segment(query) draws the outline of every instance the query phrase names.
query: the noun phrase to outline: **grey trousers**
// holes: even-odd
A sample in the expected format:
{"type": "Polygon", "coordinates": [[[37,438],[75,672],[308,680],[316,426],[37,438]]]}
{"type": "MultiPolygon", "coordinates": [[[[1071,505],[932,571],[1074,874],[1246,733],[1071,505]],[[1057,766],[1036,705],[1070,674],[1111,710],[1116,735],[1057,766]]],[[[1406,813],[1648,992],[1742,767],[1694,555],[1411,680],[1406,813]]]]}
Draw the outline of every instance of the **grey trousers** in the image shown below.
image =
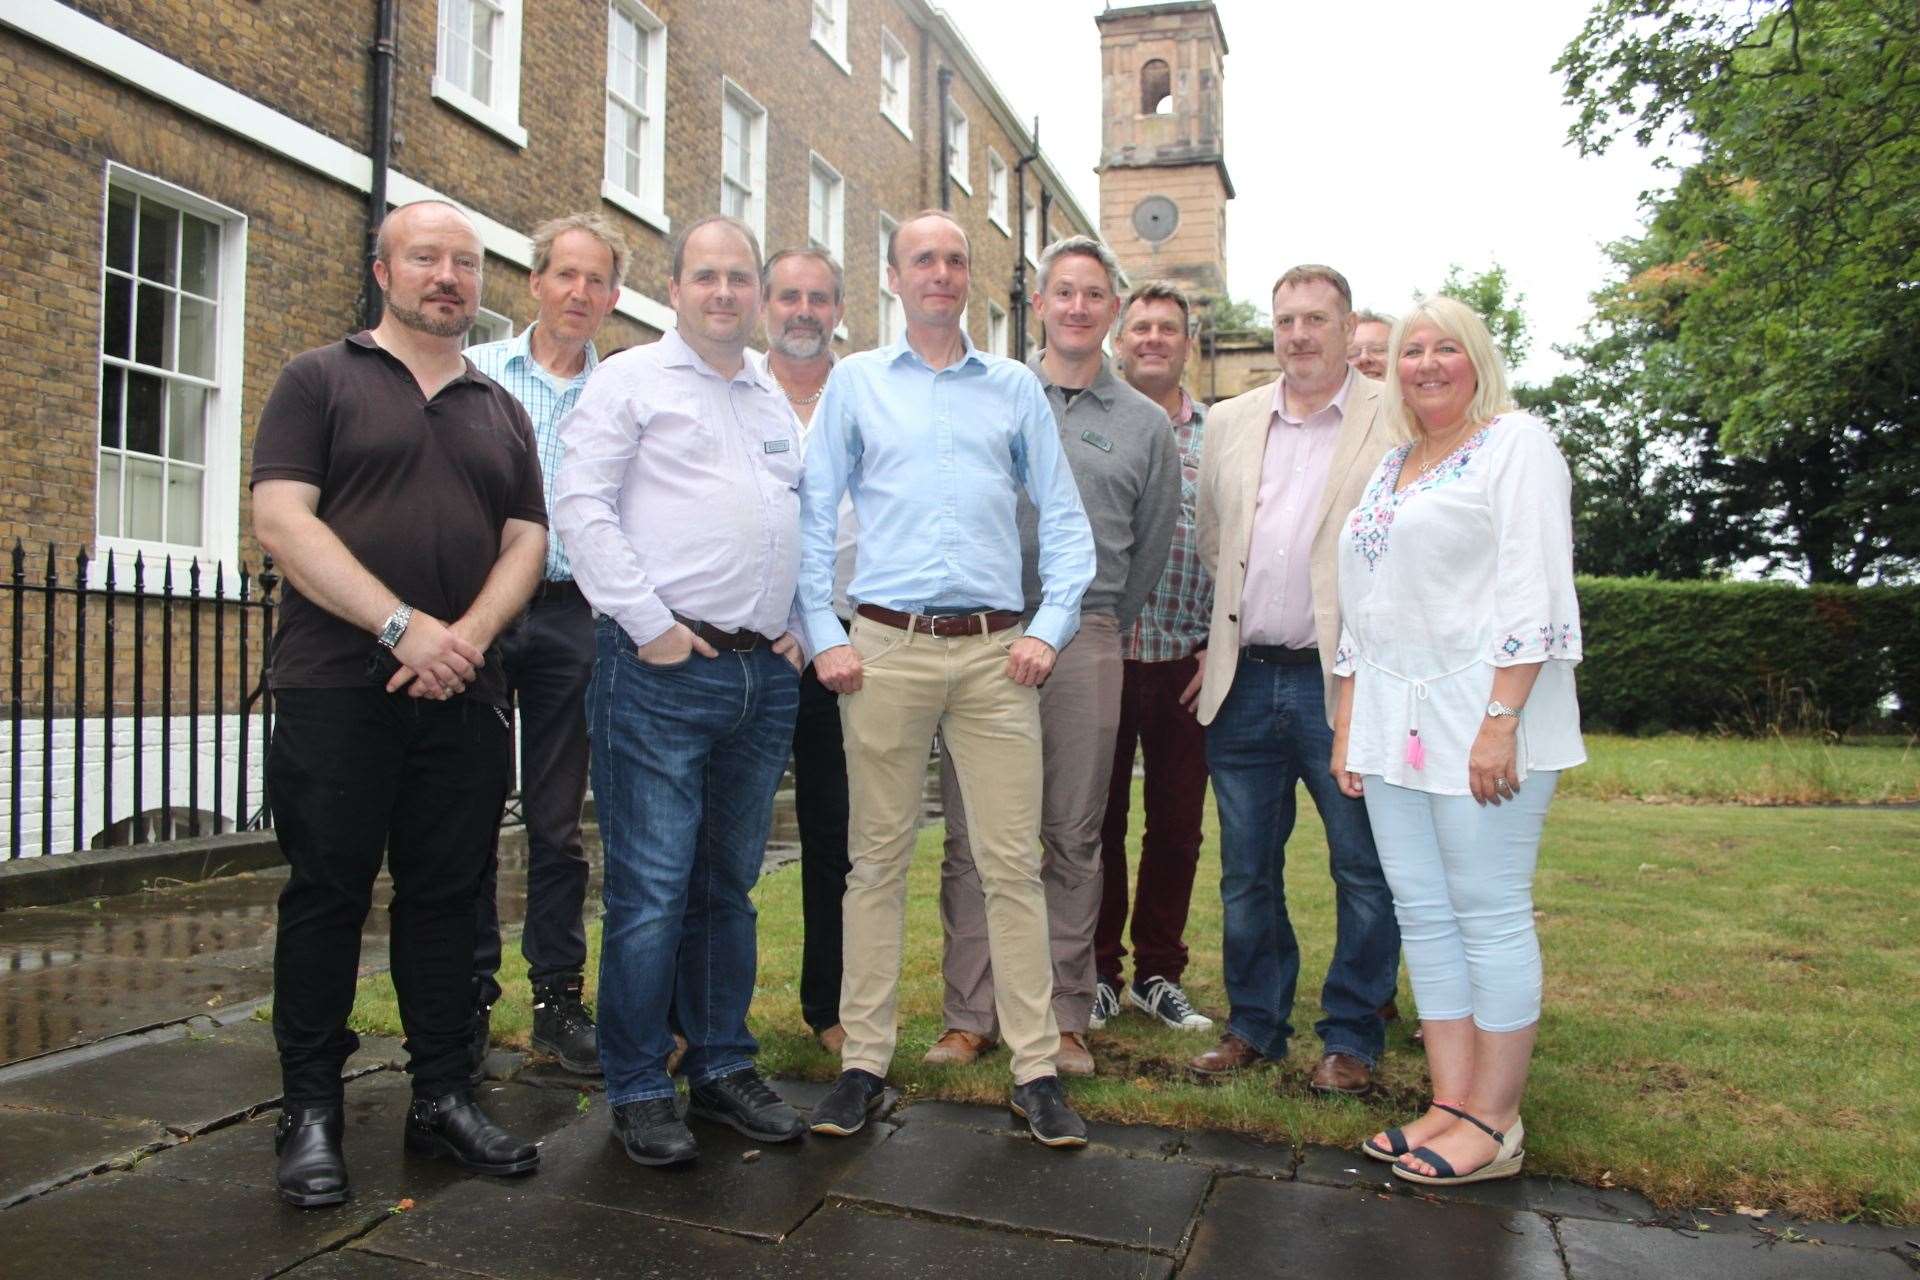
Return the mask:
{"type": "MultiPolygon", "coordinates": [[[[1102,896],[1101,838],[1120,711],[1123,671],[1117,622],[1111,614],[1087,614],[1038,694],[1044,759],[1040,833],[1053,985],[1053,1010],[1061,1032],[1087,1033],[1096,974],[1094,938],[1102,896]]],[[[945,1025],[997,1039],[993,971],[988,945],[984,892],[968,840],[966,818],[953,765],[943,752],[942,790],[947,830],[941,889],[945,1025]]]]}

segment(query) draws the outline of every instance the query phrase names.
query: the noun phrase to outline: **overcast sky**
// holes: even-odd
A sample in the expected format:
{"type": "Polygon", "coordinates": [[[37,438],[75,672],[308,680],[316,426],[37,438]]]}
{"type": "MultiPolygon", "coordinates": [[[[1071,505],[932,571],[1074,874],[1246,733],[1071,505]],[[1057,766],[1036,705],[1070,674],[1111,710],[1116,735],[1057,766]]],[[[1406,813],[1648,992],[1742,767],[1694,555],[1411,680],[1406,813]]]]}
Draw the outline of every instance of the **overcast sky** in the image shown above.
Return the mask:
{"type": "MultiPolygon", "coordinates": [[[[1348,274],[1360,306],[1396,310],[1417,288],[1432,292],[1455,261],[1473,271],[1500,261],[1523,293],[1535,341],[1522,375],[1537,380],[1565,366],[1550,347],[1576,338],[1605,270],[1599,246],[1637,229],[1640,192],[1666,184],[1649,154],[1629,144],[1600,159],[1581,159],[1564,141],[1572,116],[1551,66],[1582,25],[1590,0],[1486,0],[1448,5],[1400,0],[1347,5],[1297,0],[1217,0],[1229,47],[1225,63],[1227,163],[1238,195],[1229,205],[1228,266],[1231,292],[1265,308],[1272,278],[1293,262],[1326,261],[1348,274]]],[[[1101,0],[945,0],[944,9],[973,45],[1017,113],[1040,117],[1043,146],[1091,217],[1097,217],[1100,135],[1098,34],[1092,16],[1108,6],[1101,0]]]]}

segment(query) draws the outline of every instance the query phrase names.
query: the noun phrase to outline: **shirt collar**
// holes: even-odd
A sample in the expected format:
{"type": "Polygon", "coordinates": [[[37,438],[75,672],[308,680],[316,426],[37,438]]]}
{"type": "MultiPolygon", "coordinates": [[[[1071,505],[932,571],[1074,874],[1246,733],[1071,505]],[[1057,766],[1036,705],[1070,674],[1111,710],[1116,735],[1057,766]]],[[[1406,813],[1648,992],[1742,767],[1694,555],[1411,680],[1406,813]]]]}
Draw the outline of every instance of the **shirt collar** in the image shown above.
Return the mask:
{"type": "Polygon", "coordinates": [[[742,354],[742,370],[730,380],[714,369],[678,334],[677,329],[669,329],[661,336],[662,362],[666,367],[692,368],[697,372],[723,382],[747,381],[767,391],[777,393],[777,387],[760,354],[749,347],[742,354]]]}
{"type": "MultiPolygon", "coordinates": [[[[912,348],[903,327],[901,335],[885,349],[887,363],[891,365],[905,356],[909,356],[923,367],[931,368],[920,354],[912,348]]],[[[964,349],[963,357],[947,368],[959,368],[970,361],[985,366],[985,360],[963,327],[960,331],[964,349]]]]}
{"type": "MultiPolygon", "coordinates": [[[[1346,402],[1356,379],[1355,372],[1350,366],[1338,390],[1327,406],[1321,412],[1331,409],[1343,421],[1346,402]]],[[[1285,397],[1285,375],[1276,381],[1272,410],[1278,421],[1291,425],[1304,425],[1304,420],[1291,417],[1286,410],[1285,397]]]]}
{"type": "MultiPolygon", "coordinates": [[[[521,361],[530,368],[535,369],[552,377],[556,377],[535,359],[531,350],[531,335],[538,323],[537,319],[511,339],[504,363],[509,366],[521,361]]],[[[585,377],[594,371],[598,364],[597,349],[590,339],[585,348],[585,362],[581,372],[567,381],[574,381],[585,377]]]]}
{"type": "Polygon", "coordinates": [[[1204,419],[1204,413],[1183,386],[1180,390],[1180,410],[1174,421],[1175,425],[1184,425],[1193,421],[1198,417],[1204,419]]]}
{"type": "MultiPolygon", "coordinates": [[[[373,339],[371,330],[362,330],[353,334],[348,335],[345,341],[349,344],[374,353],[404,368],[404,362],[373,339]]],[[[463,352],[463,372],[451,380],[449,384],[470,380],[477,372],[476,368],[463,352]]]]}
{"type": "MultiPolygon", "coordinates": [[[[1105,406],[1110,407],[1117,393],[1118,381],[1108,360],[1103,357],[1100,368],[1090,383],[1084,388],[1074,389],[1088,391],[1105,406]]],[[[1042,367],[1045,352],[1044,348],[1035,353],[1027,362],[1028,368],[1038,376],[1044,385],[1054,386],[1042,367]]]]}

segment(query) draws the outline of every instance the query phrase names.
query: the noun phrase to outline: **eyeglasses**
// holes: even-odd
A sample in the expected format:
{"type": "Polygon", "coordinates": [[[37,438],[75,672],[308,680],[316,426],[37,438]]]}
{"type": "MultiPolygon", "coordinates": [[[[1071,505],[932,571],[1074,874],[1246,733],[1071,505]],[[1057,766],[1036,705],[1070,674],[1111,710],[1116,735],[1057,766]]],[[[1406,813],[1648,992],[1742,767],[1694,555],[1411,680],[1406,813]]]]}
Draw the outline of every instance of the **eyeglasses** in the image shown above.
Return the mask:
{"type": "Polygon", "coordinates": [[[1364,355],[1385,356],[1388,351],[1388,345],[1384,343],[1371,343],[1367,344],[1357,344],[1348,348],[1347,357],[1351,359],[1364,355]]]}

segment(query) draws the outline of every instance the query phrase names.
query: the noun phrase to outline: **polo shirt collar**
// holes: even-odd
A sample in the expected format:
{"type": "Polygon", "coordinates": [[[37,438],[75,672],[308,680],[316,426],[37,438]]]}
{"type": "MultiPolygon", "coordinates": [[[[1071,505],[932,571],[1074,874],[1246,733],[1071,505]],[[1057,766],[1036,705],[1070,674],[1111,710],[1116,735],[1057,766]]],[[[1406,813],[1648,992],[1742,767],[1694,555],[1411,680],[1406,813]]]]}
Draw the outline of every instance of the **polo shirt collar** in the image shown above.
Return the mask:
{"type": "MultiPolygon", "coordinates": [[[[384,358],[405,369],[404,363],[395,355],[383,347],[373,338],[371,330],[362,330],[348,336],[345,340],[348,344],[373,353],[384,358]]],[[[462,353],[463,371],[449,382],[448,386],[471,380],[477,375],[477,370],[471,361],[462,353]]]]}
{"type": "MultiPolygon", "coordinates": [[[[1111,363],[1103,356],[1100,368],[1091,383],[1082,390],[1094,396],[1105,407],[1110,407],[1117,394],[1119,380],[1113,372],[1111,363]]],[[[1044,347],[1029,358],[1027,365],[1040,379],[1044,385],[1054,386],[1041,365],[1046,351],[1044,347]]]]}

